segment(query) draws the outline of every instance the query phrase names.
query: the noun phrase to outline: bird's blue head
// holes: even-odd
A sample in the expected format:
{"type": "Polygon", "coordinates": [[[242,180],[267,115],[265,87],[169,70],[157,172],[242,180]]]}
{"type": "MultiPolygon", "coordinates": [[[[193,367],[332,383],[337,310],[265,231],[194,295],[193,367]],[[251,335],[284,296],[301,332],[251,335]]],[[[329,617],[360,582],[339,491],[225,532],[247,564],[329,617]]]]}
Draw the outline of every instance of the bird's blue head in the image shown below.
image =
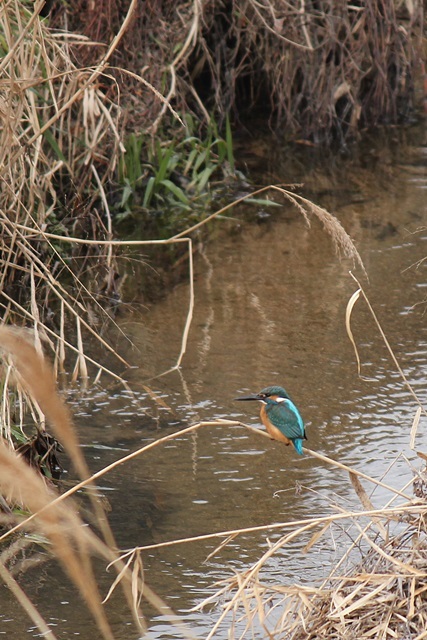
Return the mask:
{"type": "Polygon", "coordinates": [[[266,398],[275,396],[276,397],[286,399],[290,399],[289,396],[284,388],[279,386],[270,386],[265,388],[257,395],[259,395],[266,398]]]}
{"type": "Polygon", "coordinates": [[[269,386],[261,390],[258,394],[254,394],[237,398],[234,400],[242,401],[257,400],[263,402],[267,402],[268,398],[277,398],[290,399],[287,393],[283,387],[272,385],[274,386],[269,386]]]}

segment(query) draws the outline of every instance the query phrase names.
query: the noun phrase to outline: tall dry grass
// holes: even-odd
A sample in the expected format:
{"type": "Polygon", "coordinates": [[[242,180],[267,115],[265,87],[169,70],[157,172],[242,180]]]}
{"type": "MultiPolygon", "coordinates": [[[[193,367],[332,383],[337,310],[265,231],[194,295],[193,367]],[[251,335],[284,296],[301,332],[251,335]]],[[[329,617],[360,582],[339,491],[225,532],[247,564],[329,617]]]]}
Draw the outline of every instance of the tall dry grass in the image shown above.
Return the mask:
{"type": "MultiPolygon", "coordinates": [[[[271,123],[287,135],[316,141],[337,139],[341,141],[362,127],[399,121],[408,116],[413,108],[415,75],[420,72],[423,32],[423,2],[419,0],[366,1],[353,3],[321,1],[237,0],[230,2],[199,0],[165,1],[161,3],[148,2],[140,5],[116,59],[118,65],[136,71],[143,68],[147,80],[183,110],[191,109],[203,120],[213,109],[216,114],[234,113],[244,118],[252,107],[261,108],[271,123]]],[[[53,20],[59,25],[71,20],[71,27],[94,40],[106,43],[111,36],[112,25],[120,24],[123,9],[120,0],[102,0],[95,6],[79,0],[71,17],[62,9],[55,12],[53,20]]],[[[139,92],[134,104],[136,116],[149,113],[152,121],[158,125],[165,108],[148,93],[139,92]]],[[[77,44],[76,53],[85,65],[90,57],[88,49],[77,44]]]]}
{"type": "MultiPolygon", "coordinates": [[[[83,41],[78,35],[50,31],[38,15],[44,3],[39,0],[32,6],[18,0],[4,4],[0,12],[3,56],[0,65],[0,109],[2,124],[0,131],[0,302],[3,320],[17,324],[33,324],[36,332],[50,343],[57,356],[56,366],[59,371],[63,370],[66,347],[70,347],[65,336],[65,315],[73,320],[76,336],[84,329],[96,336],[100,335],[91,328],[88,300],[102,316],[103,307],[79,279],[81,257],[65,253],[60,245],[40,240],[39,234],[49,228],[68,236],[71,227],[77,233],[105,239],[112,236],[109,210],[97,211],[97,205],[106,181],[110,180],[121,150],[118,93],[107,99],[105,87],[111,80],[107,74],[109,50],[96,68],[77,68],[70,56],[70,45],[75,40],[83,41]],[[68,278],[75,285],[73,289],[67,288],[64,283],[68,278]]],[[[94,252],[94,264],[106,278],[114,266],[111,252],[94,252]]],[[[76,355],[77,372],[85,376],[85,362],[80,341],[73,349],[76,355]]]]}
{"type": "MultiPolygon", "coordinates": [[[[120,153],[125,150],[121,142],[119,90],[108,71],[108,61],[126,29],[136,6],[133,0],[118,32],[96,66],[81,68],[73,62],[69,47],[74,41],[88,41],[78,35],[50,30],[38,15],[44,4],[42,0],[31,3],[14,0],[0,7],[0,66],[0,306],[2,313],[0,332],[2,392],[0,453],[1,463],[0,478],[2,521],[7,529],[0,539],[10,542],[17,531],[37,532],[45,538],[58,561],[81,593],[103,638],[113,638],[93,568],[93,557],[115,564],[136,628],[143,630],[144,622],[138,605],[143,595],[155,606],[168,610],[143,581],[141,572],[131,571],[118,560],[115,543],[101,505],[96,497],[69,413],[56,392],[56,375],[71,371],[70,380],[87,381],[90,367],[98,379],[103,372],[122,382],[121,377],[84,353],[88,334],[116,357],[121,368],[128,365],[93,326],[94,310],[107,321],[115,323],[83,281],[79,261],[88,257],[64,251],[64,246],[80,247],[79,236],[91,236],[92,263],[107,281],[114,269],[112,246],[105,240],[112,238],[112,223],[104,188],[115,171],[120,153]],[[23,455],[14,450],[16,430],[29,439],[30,434],[22,432],[26,411],[30,414],[37,429],[45,434],[46,424],[67,451],[79,476],[86,484],[95,522],[101,537],[85,526],[74,505],[58,494],[52,483],[26,462],[23,455]],[[76,233],[76,242],[71,245],[56,243],[45,235],[46,229],[57,230],[60,240],[76,233]],[[54,360],[54,368],[49,366],[42,354],[46,347],[54,360]],[[31,331],[6,327],[4,323],[28,326],[31,331]],[[104,240],[103,249],[97,247],[96,238],[104,240]],[[28,518],[16,514],[23,510],[29,513],[28,518]]],[[[42,634],[50,638],[56,637],[15,579],[8,566],[13,547],[9,544],[0,559],[0,574],[42,634]]]]}
{"type": "MultiPolygon", "coordinates": [[[[56,371],[60,374],[71,371],[72,380],[86,381],[90,374],[97,378],[104,374],[120,379],[115,373],[91,358],[85,351],[88,336],[98,341],[102,350],[108,350],[121,370],[129,365],[103,337],[104,328],[111,325],[119,332],[113,318],[120,298],[119,286],[124,273],[118,268],[112,240],[114,236],[109,187],[117,172],[117,166],[125,150],[123,142],[124,112],[121,105],[121,90],[111,71],[110,61],[134,17],[138,1],[131,1],[107,47],[103,47],[94,64],[82,67],[76,63],[73,46],[80,45],[91,51],[93,44],[87,37],[64,30],[51,29],[38,15],[45,2],[28,3],[23,0],[14,0],[3,5],[0,11],[0,120],[0,312],[4,322],[33,327],[38,341],[46,341],[54,356],[56,371]]],[[[166,100],[141,76],[132,72],[132,79],[163,104],[166,100]]]]}

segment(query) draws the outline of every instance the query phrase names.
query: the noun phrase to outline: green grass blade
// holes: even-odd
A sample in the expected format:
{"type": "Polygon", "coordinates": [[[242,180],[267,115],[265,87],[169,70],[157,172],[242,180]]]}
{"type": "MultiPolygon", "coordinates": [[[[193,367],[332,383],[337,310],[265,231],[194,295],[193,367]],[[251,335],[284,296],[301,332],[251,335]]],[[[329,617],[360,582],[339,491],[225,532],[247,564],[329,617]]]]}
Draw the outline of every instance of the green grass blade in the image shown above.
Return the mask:
{"type": "Polygon", "coordinates": [[[200,192],[204,190],[213,172],[214,172],[216,168],[215,166],[212,166],[208,167],[200,174],[198,179],[196,185],[197,190],[200,192]]]}
{"type": "Polygon", "coordinates": [[[185,204],[189,204],[189,200],[187,196],[181,188],[171,181],[166,178],[159,183],[163,186],[168,190],[180,201],[185,204]]]}
{"type": "Polygon", "coordinates": [[[65,163],[67,162],[66,159],[58,145],[58,144],[50,129],[46,129],[43,134],[43,136],[51,147],[52,149],[55,153],[59,160],[63,161],[65,163]]]}
{"type": "Polygon", "coordinates": [[[280,203],[274,202],[274,201],[261,198],[247,198],[244,203],[254,204],[269,207],[267,206],[274,207],[279,207],[284,206],[280,203]]]}
{"type": "Polygon", "coordinates": [[[145,207],[145,208],[149,206],[151,201],[154,189],[155,182],[156,180],[154,176],[151,176],[148,181],[147,184],[144,195],[143,203],[143,207],[145,207]]]}
{"type": "Polygon", "coordinates": [[[233,148],[233,140],[231,126],[229,117],[227,114],[226,121],[226,135],[227,153],[227,157],[230,168],[231,173],[234,174],[235,172],[235,162],[233,148]]]}
{"type": "Polygon", "coordinates": [[[195,176],[199,170],[202,164],[207,162],[208,152],[207,148],[204,151],[199,154],[194,164],[193,174],[194,178],[195,176]]]}
{"type": "Polygon", "coordinates": [[[183,174],[186,175],[188,174],[199,152],[198,149],[192,149],[192,150],[189,154],[186,164],[184,168],[183,174]]]}
{"type": "Polygon", "coordinates": [[[159,162],[159,167],[158,171],[156,175],[156,182],[159,184],[165,179],[167,175],[169,175],[176,165],[176,161],[173,165],[171,162],[171,159],[173,155],[174,151],[172,144],[171,146],[167,148],[159,162]]]}

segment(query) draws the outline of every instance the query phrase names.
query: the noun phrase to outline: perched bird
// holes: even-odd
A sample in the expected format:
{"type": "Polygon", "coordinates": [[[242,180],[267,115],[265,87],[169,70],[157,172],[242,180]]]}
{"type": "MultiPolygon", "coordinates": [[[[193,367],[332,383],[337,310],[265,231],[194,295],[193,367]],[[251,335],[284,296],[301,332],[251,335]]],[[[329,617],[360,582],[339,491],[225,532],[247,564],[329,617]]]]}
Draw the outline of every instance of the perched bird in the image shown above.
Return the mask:
{"type": "Polygon", "coordinates": [[[303,441],[306,437],[304,424],[301,416],[297,408],[283,388],[279,386],[270,386],[265,388],[257,394],[235,398],[235,400],[242,401],[251,401],[256,400],[262,403],[260,414],[261,420],[271,437],[288,445],[292,442],[293,445],[298,454],[303,455],[302,445],[303,441]]]}

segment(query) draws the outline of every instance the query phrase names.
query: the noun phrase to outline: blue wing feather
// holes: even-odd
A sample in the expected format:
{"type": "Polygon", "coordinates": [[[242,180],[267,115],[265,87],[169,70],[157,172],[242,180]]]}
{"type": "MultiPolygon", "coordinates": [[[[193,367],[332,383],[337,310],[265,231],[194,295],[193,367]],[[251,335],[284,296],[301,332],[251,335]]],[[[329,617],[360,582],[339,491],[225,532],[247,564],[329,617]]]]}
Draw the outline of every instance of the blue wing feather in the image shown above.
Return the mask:
{"type": "Polygon", "coordinates": [[[305,438],[305,430],[302,418],[297,408],[291,400],[287,399],[283,402],[278,403],[274,401],[267,402],[266,410],[268,417],[272,424],[276,427],[290,440],[305,438]]]}

